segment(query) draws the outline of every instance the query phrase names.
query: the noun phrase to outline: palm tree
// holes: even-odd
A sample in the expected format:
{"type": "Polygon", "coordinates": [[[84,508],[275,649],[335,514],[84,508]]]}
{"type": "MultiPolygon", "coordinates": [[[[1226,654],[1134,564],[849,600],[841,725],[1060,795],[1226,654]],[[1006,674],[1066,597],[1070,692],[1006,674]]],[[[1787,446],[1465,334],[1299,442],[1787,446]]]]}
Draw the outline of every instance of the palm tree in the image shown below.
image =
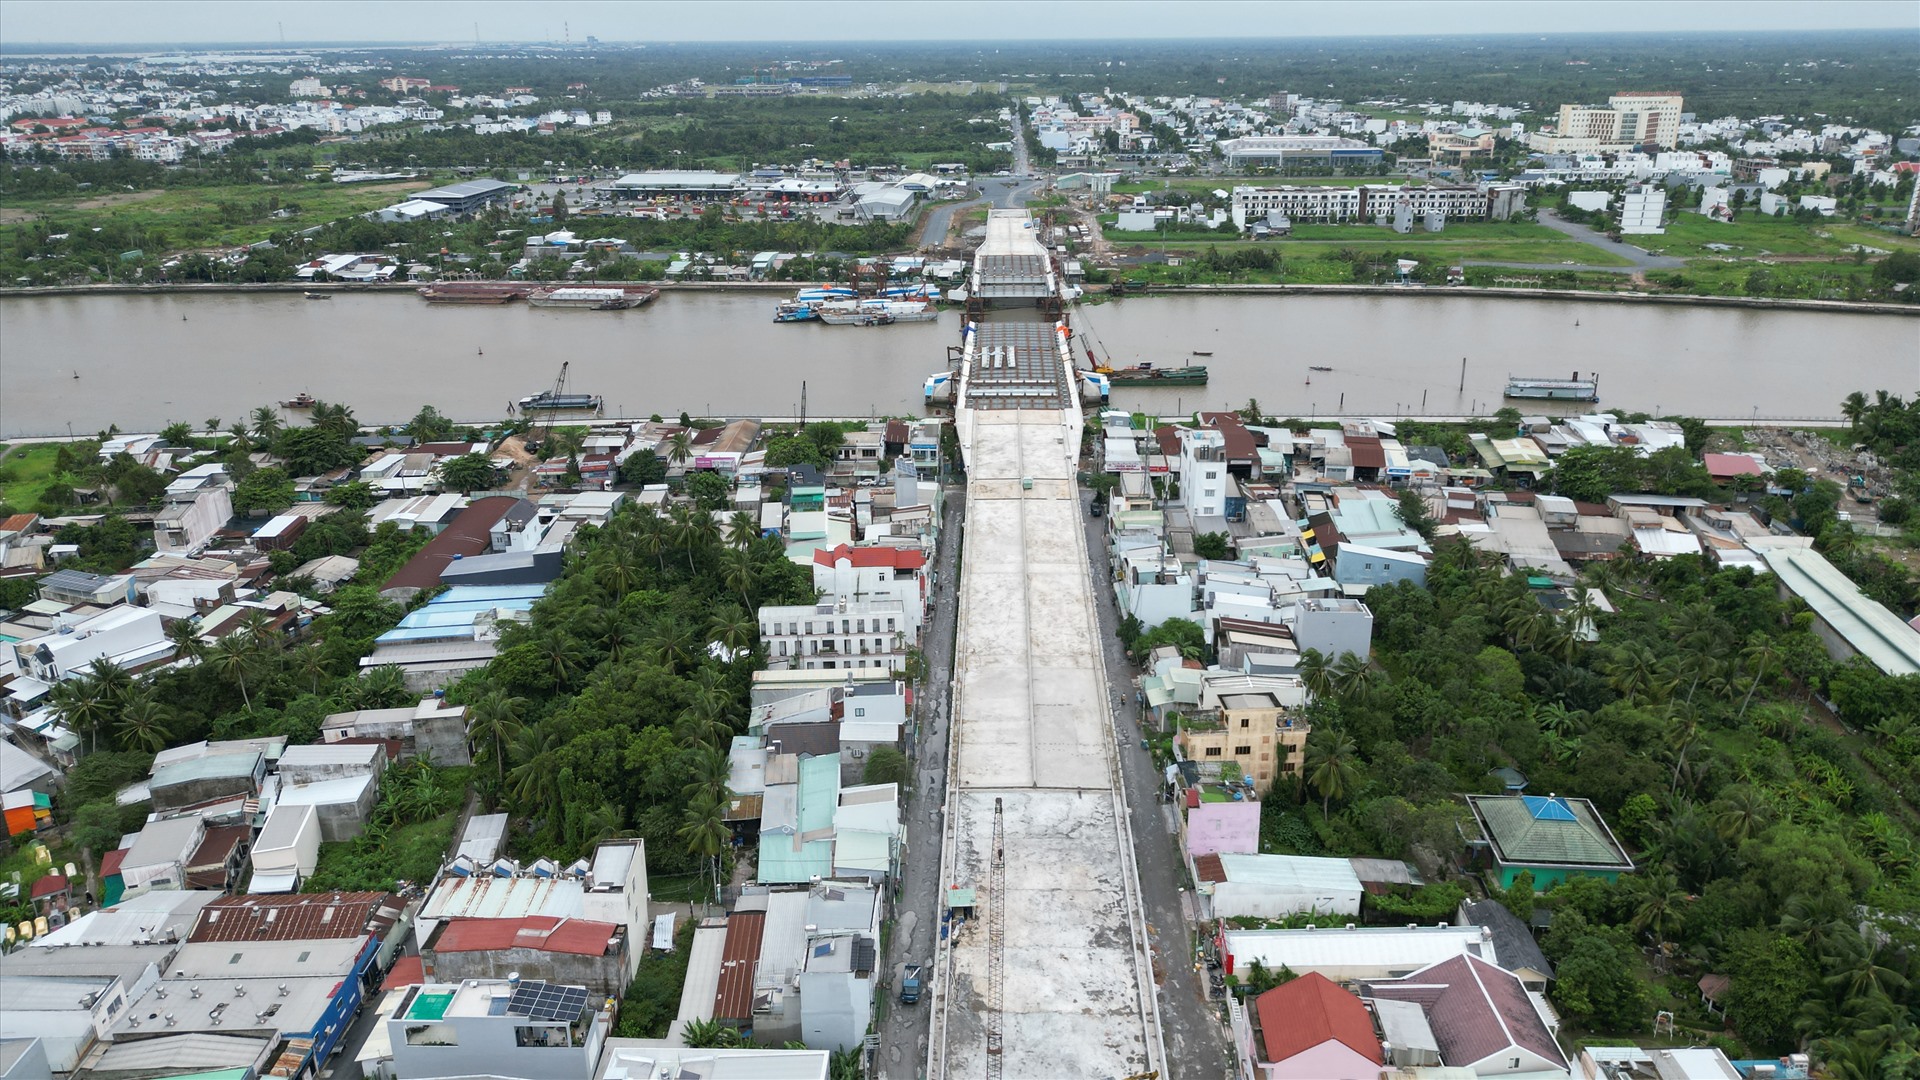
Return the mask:
{"type": "Polygon", "coordinates": [[[681,466],[693,457],[692,431],[682,428],[671,435],[668,440],[668,459],[671,465],[681,466]]]}
{"type": "Polygon", "coordinates": [[[693,628],[683,623],[668,623],[660,626],[649,636],[645,644],[646,653],[654,662],[670,668],[677,673],[693,665],[698,652],[698,638],[693,628]]]}
{"type": "Polygon", "coordinates": [[[229,633],[219,639],[211,651],[209,661],[220,675],[234,682],[242,693],[243,704],[247,710],[251,710],[250,696],[246,684],[247,673],[254,665],[254,644],[247,635],[239,633],[229,633]]]}
{"type": "Polygon", "coordinates": [[[758,527],[751,514],[745,511],[737,511],[729,518],[725,533],[726,543],[737,548],[744,548],[753,542],[759,535],[758,527]]]}
{"type": "Polygon", "coordinates": [[[1663,865],[1651,868],[1639,878],[1636,886],[1637,906],[1629,924],[1635,933],[1651,933],[1656,943],[1668,941],[1683,919],[1685,905],[1689,898],[1681,888],[1672,870],[1663,865]]]}
{"type": "Polygon", "coordinates": [[[1310,648],[1300,653],[1299,670],[1302,680],[1315,699],[1323,699],[1329,697],[1334,690],[1333,664],[1330,658],[1317,649],[1310,648]]]}
{"type": "Polygon", "coordinates": [[[273,407],[264,405],[253,409],[251,416],[251,432],[260,445],[270,444],[283,425],[278,413],[273,407]]]}
{"type": "Polygon", "coordinates": [[[759,573],[750,552],[736,548],[720,552],[720,568],[723,581],[727,587],[740,593],[743,609],[750,611],[754,609],[750,593],[759,573]]]}
{"type": "Polygon", "coordinates": [[[1615,657],[1602,666],[1602,670],[1613,690],[1631,699],[1652,699],[1655,695],[1655,689],[1662,681],[1658,659],[1646,644],[1635,641],[1622,646],[1615,657]]]}
{"type": "Polygon", "coordinates": [[[758,625],[738,606],[728,604],[716,611],[708,626],[708,638],[737,656],[753,648],[758,625]]]}
{"type": "Polygon", "coordinates": [[[1772,804],[1758,789],[1744,785],[1738,785],[1723,791],[1717,801],[1721,807],[1713,818],[1714,829],[1720,838],[1735,848],[1764,829],[1772,814],[1772,804]]]}
{"type": "Polygon", "coordinates": [[[732,837],[724,816],[724,808],[720,799],[703,797],[694,801],[687,807],[679,834],[686,843],[690,854],[708,859],[713,870],[715,887],[717,893],[719,858],[732,837]]]}
{"type": "Polygon", "coordinates": [[[92,749],[97,750],[97,737],[99,729],[106,724],[113,711],[113,701],[96,680],[89,675],[81,674],[61,680],[55,684],[49,696],[49,704],[54,714],[66,728],[90,736],[92,749]]]}
{"type": "Polygon", "coordinates": [[[1333,669],[1334,684],[1342,696],[1365,700],[1378,683],[1378,674],[1368,660],[1351,651],[1340,656],[1333,669]]]}
{"type": "Polygon", "coordinates": [[[506,745],[521,729],[521,717],[529,704],[524,698],[508,696],[502,689],[494,688],[468,706],[468,734],[470,743],[477,746],[490,746],[495,761],[499,780],[504,786],[506,771],[506,745]]]}
{"type": "Polygon", "coordinates": [[[124,700],[134,691],[134,681],[131,674],[105,657],[93,659],[86,671],[110,702],[117,704],[124,700]]]}
{"type": "Polygon", "coordinates": [[[1309,735],[1305,765],[1307,781],[1323,799],[1323,821],[1329,816],[1331,799],[1345,797],[1357,787],[1362,776],[1357,763],[1357,744],[1345,734],[1323,729],[1309,735]]]}
{"type": "Polygon", "coordinates": [[[717,749],[726,745],[733,733],[732,727],[723,714],[710,703],[700,702],[683,711],[675,724],[675,733],[682,746],[691,749],[717,749]]]}
{"type": "Polygon", "coordinates": [[[692,778],[683,788],[683,797],[691,803],[707,798],[718,800],[727,796],[730,773],[730,765],[727,755],[715,748],[696,755],[692,778]]]}
{"type": "Polygon", "coordinates": [[[1844,415],[1849,422],[1852,432],[1857,433],[1860,429],[1863,417],[1867,414],[1869,407],[1867,399],[1863,393],[1856,391],[1851,393],[1843,400],[1841,407],[1844,415]]]}
{"type": "Polygon", "coordinates": [[[627,545],[615,544],[602,556],[595,572],[596,581],[614,595],[616,600],[621,599],[638,583],[640,569],[635,563],[633,550],[627,545]]]}
{"type": "Polygon", "coordinates": [[[1765,678],[1769,666],[1780,662],[1782,655],[1773,638],[1765,633],[1757,632],[1749,637],[1747,647],[1741,653],[1742,661],[1753,665],[1753,674],[1738,714],[1742,720],[1756,689],[1765,678]]]}
{"type": "Polygon", "coordinates": [[[170,711],[153,699],[149,691],[135,696],[120,709],[120,720],[116,729],[121,745],[153,753],[165,748],[170,740],[169,720],[170,711]]]}
{"type": "Polygon", "coordinates": [[[317,695],[322,679],[328,675],[326,654],[322,649],[311,643],[297,651],[292,665],[299,675],[308,678],[311,692],[317,695]]]}
{"type": "Polygon", "coordinates": [[[168,625],[166,632],[169,639],[174,645],[176,658],[197,661],[206,654],[206,644],[201,640],[195,621],[191,619],[179,619],[168,625]]]}
{"type": "Polygon", "coordinates": [[[656,559],[657,567],[664,573],[664,553],[669,545],[666,529],[666,523],[648,507],[646,513],[639,518],[634,533],[634,545],[637,550],[656,559]]]}
{"type": "Polygon", "coordinates": [[[385,708],[398,707],[410,700],[413,696],[406,686],[404,673],[397,665],[383,664],[367,670],[357,681],[356,694],[360,708],[385,708]]]}
{"type": "Polygon", "coordinates": [[[515,804],[526,812],[552,811],[560,805],[559,798],[558,770],[554,767],[554,750],[559,744],[558,736],[537,726],[521,727],[513,738],[511,755],[516,762],[507,774],[508,792],[515,804]]]}

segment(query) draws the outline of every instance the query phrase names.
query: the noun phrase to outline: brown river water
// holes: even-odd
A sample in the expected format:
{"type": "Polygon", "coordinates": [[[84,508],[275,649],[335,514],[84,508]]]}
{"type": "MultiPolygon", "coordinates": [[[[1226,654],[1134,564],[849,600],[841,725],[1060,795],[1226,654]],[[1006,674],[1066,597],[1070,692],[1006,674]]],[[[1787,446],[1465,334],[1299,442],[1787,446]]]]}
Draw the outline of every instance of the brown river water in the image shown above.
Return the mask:
{"type": "MultiPolygon", "coordinates": [[[[349,404],[364,422],[403,422],[425,403],[463,422],[500,417],[510,400],[551,388],[562,361],[571,361],[569,391],[603,394],[609,415],[796,415],[804,380],[810,416],[917,414],[925,375],[945,366],[946,346],[958,341],[959,313],[944,311],[938,322],[874,328],[772,323],[772,294],[667,292],[646,308],[615,312],[427,304],[410,294],[342,294],[321,303],[294,293],[53,296],[0,298],[0,437],[157,428],[170,421],[237,420],[257,406],[305,393],[349,404]]],[[[1119,365],[1204,363],[1211,369],[1209,386],[1115,390],[1115,405],[1165,414],[1242,405],[1253,397],[1269,415],[1459,415],[1496,409],[1508,374],[1554,378],[1597,372],[1603,408],[1718,418],[1833,417],[1848,391],[1920,390],[1920,319],[1886,315],[1413,294],[1383,295],[1157,296],[1078,309],[1078,332],[1119,365]]]]}

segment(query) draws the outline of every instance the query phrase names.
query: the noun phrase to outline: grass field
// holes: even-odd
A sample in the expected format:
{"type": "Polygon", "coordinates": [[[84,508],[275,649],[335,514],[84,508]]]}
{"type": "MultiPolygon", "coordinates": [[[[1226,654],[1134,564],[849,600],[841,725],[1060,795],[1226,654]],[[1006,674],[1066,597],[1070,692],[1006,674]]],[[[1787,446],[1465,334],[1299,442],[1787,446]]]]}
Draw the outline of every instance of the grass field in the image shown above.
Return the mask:
{"type": "Polygon", "coordinates": [[[38,504],[42,494],[55,475],[56,461],[61,444],[41,443],[14,448],[0,456],[0,505],[10,506],[21,511],[28,511],[38,504]]]}
{"type": "Polygon", "coordinates": [[[1838,258],[1848,255],[1848,248],[1856,244],[1888,250],[1920,250],[1920,239],[1896,235],[1835,218],[1806,223],[1785,217],[1762,217],[1749,210],[1730,223],[1714,222],[1699,214],[1684,211],[1674,216],[1663,236],[1644,237],[1644,247],[1652,253],[1688,258],[1753,258],[1769,255],[1808,255],[1838,258]],[[1708,249],[1707,243],[1727,244],[1732,250],[1724,252],[1708,249]]]}
{"type": "Polygon", "coordinates": [[[1160,233],[1105,231],[1106,239],[1118,246],[1134,244],[1173,251],[1201,251],[1216,246],[1225,249],[1257,243],[1290,260],[1321,258],[1343,248],[1364,251],[1413,249],[1453,263],[1470,261],[1607,266],[1628,266],[1629,260],[1537,225],[1519,222],[1496,222],[1452,227],[1440,233],[1415,232],[1401,235],[1384,228],[1362,225],[1321,225],[1298,228],[1290,238],[1270,241],[1243,240],[1228,234],[1176,233],[1163,237],[1160,233]]]}
{"type": "Polygon", "coordinates": [[[254,243],[278,232],[310,227],[404,201],[406,193],[432,187],[430,179],[361,185],[344,185],[322,180],[275,184],[242,184],[101,194],[91,191],[86,197],[43,200],[0,198],[0,225],[44,218],[54,231],[70,231],[124,218],[161,231],[172,249],[254,243]],[[272,217],[276,210],[290,211],[284,218],[272,217]]]}

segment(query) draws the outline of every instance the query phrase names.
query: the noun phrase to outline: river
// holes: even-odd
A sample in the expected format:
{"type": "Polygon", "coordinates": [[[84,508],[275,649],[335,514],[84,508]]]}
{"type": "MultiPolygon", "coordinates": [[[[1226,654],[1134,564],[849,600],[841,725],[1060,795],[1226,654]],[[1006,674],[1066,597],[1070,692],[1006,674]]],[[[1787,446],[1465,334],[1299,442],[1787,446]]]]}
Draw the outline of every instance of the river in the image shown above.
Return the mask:
{"type": "MultiPolygon", "coordinates": [[[[501,416],[507,401],[551,388],[562,361],[571,361],[569,390],[603,394],[609,415],[794,415],[805,383],[808,414],[848,416],[918,413],[924,377],[945,365],[946,346],[957,341],[959,313],[944,311],[937,323],[868,328],[772,323],[770,294],[668,292],[646,308],[620,312],[426,304],[408,293],[344,294],[320,303],[295,294],[201,293],[0,298],[0,437],[157,428],[170,421],[237,420],[256,407],[304,392],[350,405],[364,422],[402,422],[427,402],[460,421],[501,416]]],[[[1395,294],[1371,295],[1159,296],[1079,309],[1075,326],[1119,364],[1201,362],[1212,369],[1208,387],[1116,390],[1115,404],[1168,414],[1259,401],[1267,414],[1453,415],[1494,410],[1508,374],[1562,378],[1574,371],[1598,373],[1605,408],[1728,418],[1833,416],[1849,390],[1920,390],[1920,320],[1897,316],[1691,306],[1395,294]]]]}

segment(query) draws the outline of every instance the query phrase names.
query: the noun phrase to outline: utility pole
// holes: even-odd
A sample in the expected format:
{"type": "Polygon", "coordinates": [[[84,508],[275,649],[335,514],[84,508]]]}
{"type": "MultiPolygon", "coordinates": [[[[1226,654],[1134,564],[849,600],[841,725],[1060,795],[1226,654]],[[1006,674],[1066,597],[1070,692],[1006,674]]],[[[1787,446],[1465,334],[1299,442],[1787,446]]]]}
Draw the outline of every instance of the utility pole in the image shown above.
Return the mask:
{"type": "Polygon", "coordinates": [[[800,402],[799,419],[800,424],[803,428],[806,424],[807,404],[807,383],[803,379],[800,402]]]}

